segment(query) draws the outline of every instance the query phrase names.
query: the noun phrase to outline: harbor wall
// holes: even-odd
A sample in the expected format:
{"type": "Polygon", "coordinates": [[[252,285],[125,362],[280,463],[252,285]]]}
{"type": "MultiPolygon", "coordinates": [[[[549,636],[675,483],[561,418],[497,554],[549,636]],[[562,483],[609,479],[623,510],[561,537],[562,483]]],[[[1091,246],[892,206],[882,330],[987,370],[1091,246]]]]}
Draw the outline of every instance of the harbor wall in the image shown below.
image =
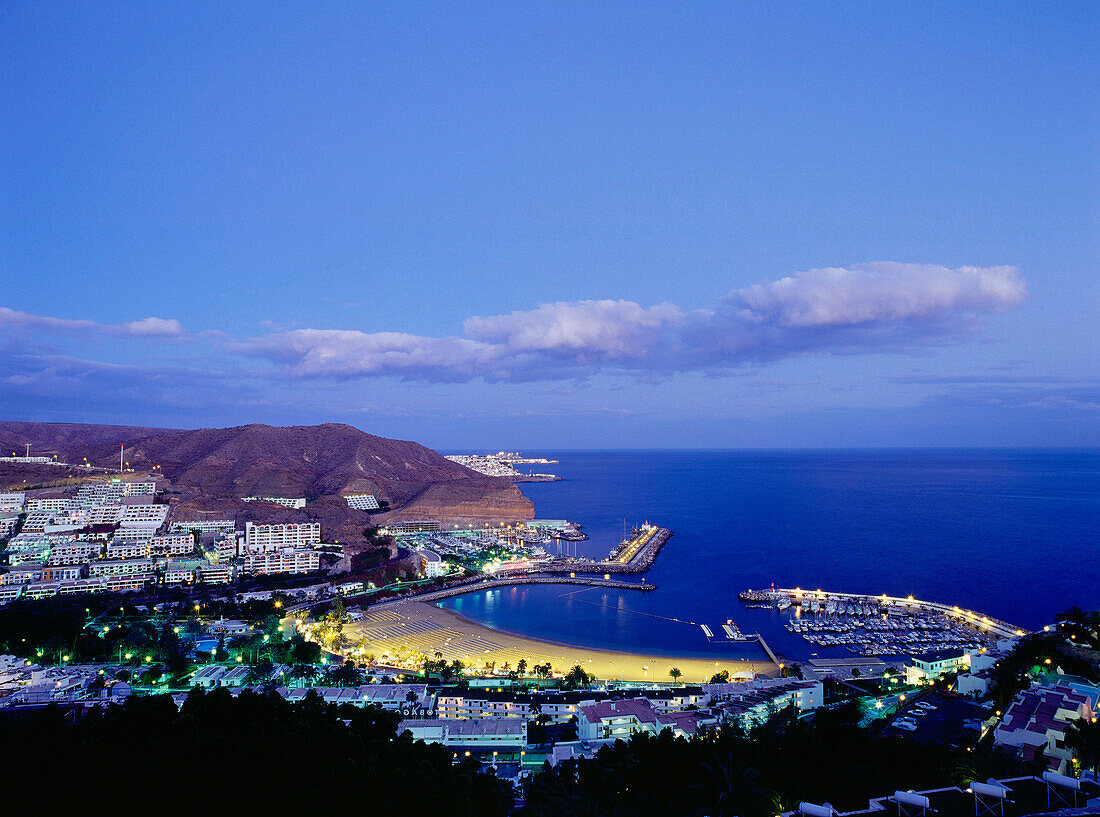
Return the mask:
{"type": "Polygon", "coordinates": [[[1028,631],[1006,622],[988,617],[974,611],[955,606],[915,599],[911,597],[895,597],[884,594],[877,595],[845,593],[797,588],[778,588],[773,592],[786,595],[793,600],[817,601],[821,602],[847,600],[890,606],[915,611],[933,612],[959,619],[976,627],[1002,637],[1013,637],[1025,635],[1028,631]]]}

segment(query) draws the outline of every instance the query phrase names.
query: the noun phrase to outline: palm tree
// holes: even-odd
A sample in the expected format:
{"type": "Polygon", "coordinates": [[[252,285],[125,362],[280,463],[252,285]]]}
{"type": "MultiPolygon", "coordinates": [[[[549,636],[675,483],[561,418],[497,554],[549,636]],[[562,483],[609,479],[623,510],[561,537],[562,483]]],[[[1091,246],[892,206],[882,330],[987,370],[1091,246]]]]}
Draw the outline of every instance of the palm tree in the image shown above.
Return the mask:
{"type": "Polygon", "coordinates": [[[1065,744],[1073,750],[1082,767],[1095,773],[1100,772],[1100,725],[1095,718],[1088,720],[1082,718],[1074,721],[1066,732],[1065,744]]]}
{"type": "Polygon", "coordinates": [[[312,685],[316,680],[319,674],[318,668],[312,664],[296,664],[291,670],[290,677],[302,681],[302,685],[312,685]]]}
{"type": "Polygon", "coordinates": [[[672,667],[669,671],[670,676],[674,682],[678,682],[682,675],[682,673],[680,669],[676,667],[672,667]]]}
{"type": "Polygon", "coordinates": [[[1084,622],[1087,632],[1087,637],[1095,648],[1100,648],[1100,611],[1092,611],[1086,614],[1084,622]]]}

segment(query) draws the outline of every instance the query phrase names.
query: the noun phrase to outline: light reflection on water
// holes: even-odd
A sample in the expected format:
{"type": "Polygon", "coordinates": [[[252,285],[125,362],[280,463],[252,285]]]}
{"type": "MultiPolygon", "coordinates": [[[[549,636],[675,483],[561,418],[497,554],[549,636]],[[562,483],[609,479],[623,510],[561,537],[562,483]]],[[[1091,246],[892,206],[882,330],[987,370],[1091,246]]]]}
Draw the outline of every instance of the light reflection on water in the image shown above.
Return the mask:
{"type": "Polygon", "coordinates": [[[698,624],[705,623],[720,637],[720,625],[729,616],[746,632],[762,632],[772,647],[792,658],[849,654],[840,647],[831,653],[810,646],[783,626],[793,614],[743,608],[735,594],[746,587],[797,586],[876,594],[906,595],[968,607],[1025,627],[1039,628],[1072,603],[1089,610],[1100,607],[1100,577],[1092,566],[1100,534],[1100,451],[889,451],[841,452],[731,452],[727,451],[575,452],[552,454],[563,482],[521,485],[542,518],[567,518],[581,524],[591,539],[578,545],[578,552],[601,559],[621,539],[624,515],[631,525],[648,519],[675,532],[646,577],[660,589],[647,593],[544,585],[479,592],[443,603],[470,619],[517,633],[584,646],[671,654],[732,657],[744,646],[721,639],[709,645],[698,624]]]}

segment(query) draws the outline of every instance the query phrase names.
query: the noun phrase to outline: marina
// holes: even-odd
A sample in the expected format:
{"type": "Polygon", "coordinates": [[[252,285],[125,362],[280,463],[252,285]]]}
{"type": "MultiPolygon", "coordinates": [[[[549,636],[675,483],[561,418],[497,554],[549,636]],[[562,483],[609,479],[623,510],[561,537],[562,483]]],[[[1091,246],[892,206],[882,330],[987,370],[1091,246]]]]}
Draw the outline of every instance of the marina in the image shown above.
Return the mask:
{"type": "Polygon", "coordinates": [[[746,590],[739,594],[739,599],[749,607],[758,608],[768,607],[793,613],[784,627],[817,647],[839,647],[862,656],[895,656],[946,649],[980,649],[992,647],[998,639],[1024,634],[1024,630],[966,609],[907,597],[877,596],[791,589],[772,589],[766,590],[746,590]]]}

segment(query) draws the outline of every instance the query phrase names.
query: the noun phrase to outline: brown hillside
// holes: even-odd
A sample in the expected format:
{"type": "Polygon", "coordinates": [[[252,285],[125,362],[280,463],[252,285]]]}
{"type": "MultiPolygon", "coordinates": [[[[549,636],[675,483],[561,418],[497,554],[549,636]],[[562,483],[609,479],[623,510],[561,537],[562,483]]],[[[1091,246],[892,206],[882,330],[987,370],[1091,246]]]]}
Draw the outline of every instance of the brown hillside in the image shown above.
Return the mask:
{"type": "Polygon", "coordinates": [[[224,429],[168,430],[106,426],[0,422],[0,440],[19,438],[32,443],[32,452],[49,448],[63,460],[80,463],[85,456],[93,464],[109,468],[117,467],[119,442],[126,443],[126,461],[139,472],[157,466],[175,490],[189,496],[218,497],[235,501],[244,496],[337,497],[349,493],[376,493],[404,518],[523,519],[533,517],[533,506],[511,482],[482,476],[419,444],[374,436],[344,424],[278,427],[257,424],[224,429]]]}

